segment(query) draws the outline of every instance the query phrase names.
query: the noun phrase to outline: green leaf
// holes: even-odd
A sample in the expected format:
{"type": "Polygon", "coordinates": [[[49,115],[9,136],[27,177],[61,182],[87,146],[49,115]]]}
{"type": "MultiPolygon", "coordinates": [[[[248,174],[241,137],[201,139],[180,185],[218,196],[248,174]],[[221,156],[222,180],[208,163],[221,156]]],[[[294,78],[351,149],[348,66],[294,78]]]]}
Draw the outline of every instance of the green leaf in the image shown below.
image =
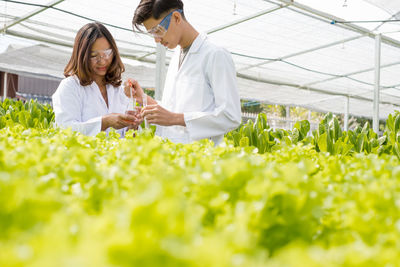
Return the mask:
{"type": "Polygon", "coordinates": [[[324,152],[328,152],[328,146],[327,137],[327,133],[323,133],[323,134],[319,136],[318,140],[318,144],[317,142],[320,151],[324,152]]]}
{"type": "Polygon", "coordinates": [[[394,145],[393,150],[394,150],[394,154],[396,155],[399,160],[400,160],[400,154],[399,143],[396,142],[394,145]]]}
{"type": "Polygon", "coordinates": [[[248,147],[250,144],[249,138],[247,136],[243,136],[240,140],[239,144],[241,148],[242,147],[248,147]]]}
{"type": "Polygon", "coordinates": [[[397,133],[400,129],[400,115],[396,115],[394,125],[394,132],[397,133]]]}
{"type": "Polygon", "coordinates": [[[334,136],[333,138],[336,142],[342,135],[342,131],[338,120],[337,117],[334,117],[333,122],[334,120],[334,136]]]}

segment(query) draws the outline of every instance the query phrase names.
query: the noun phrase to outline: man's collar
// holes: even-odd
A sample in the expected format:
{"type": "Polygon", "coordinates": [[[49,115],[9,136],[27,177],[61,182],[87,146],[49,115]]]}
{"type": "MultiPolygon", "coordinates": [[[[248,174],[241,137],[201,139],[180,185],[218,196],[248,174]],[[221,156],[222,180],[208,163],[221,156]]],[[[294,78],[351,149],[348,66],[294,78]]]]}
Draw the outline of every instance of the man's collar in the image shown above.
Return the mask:
{"type": "Polygon", "coordinates": [[[197,53],[201,46],[207,38],[207,35],[204,33],[200,33],[195,39],[191,45],[191,49],[190,47],[189,53],[197,53]]]}

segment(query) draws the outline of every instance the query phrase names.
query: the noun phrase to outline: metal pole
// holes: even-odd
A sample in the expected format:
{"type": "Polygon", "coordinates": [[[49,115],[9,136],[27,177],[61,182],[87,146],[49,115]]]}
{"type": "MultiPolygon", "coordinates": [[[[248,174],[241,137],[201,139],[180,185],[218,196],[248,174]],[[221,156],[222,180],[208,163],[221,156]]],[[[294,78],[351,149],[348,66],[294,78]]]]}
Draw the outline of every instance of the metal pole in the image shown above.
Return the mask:
{"type": "Polygon", "coordinates": [[[345,99],[345,105],[344,122],[344,131],[348,131],[348,127],[349,115],[349,101],[350,99],[348,95],[345,99]]]}
{"type": "Polygon", "coordinates": [[[373,112],[373,129],[375,133],[379,133],[379,115],[380,87],[380,77],[381,45],[381,34],[377,34],[375,40],[375,86],[374,91],[373,112]]]}
{"type": "Polygon", "coordinates": [[[247,21],[252,20],[256,18],[281,9],[288,6],[289,5],[284,5],[286,6],[280,6],[272,8],[267,10],[263,10],[254,14],[251,14],[251,15],[240,19],[229,23],[225,25],[219,26],[215,28],[211,29],[206,32],[207,34],[211,34],[225,29],[247,21]]]}
{"type": "Polygon", "coordinates": [[[155,99],[157,100],[161,100],[163,92],[165,80],[166,72],[166,48],[159,43],[157,43],[157,46],[156,51],[157,49],[156,58],[156,70],[155,91],[155,99]]]}
{"type": "MultiPolygon", "coordinates": [[[[348,95],[344,93],[328,91],[320,88],[306,86],[298,84],[281,81],[267,79],[263,77],[258,77],[250,75],[239,73],[237,71],[237,77],[249,80],[254,81],[270,84],[281,85],[298,88],[300,89],[304,89],[308,91],[315,92],[323,93],[328,95],[337,96],[346,96],[348,95]]],[[[364,97],[360,95],[352,95],[352,99],[364,100],[365,101],[372,102],[372,98],[364,97]]],[[[396,107],[400,107],[399,106],[396,102],[382,101],[381,104],[392,104],[396,107]]]]}
{"type": "MultiPolygon", "coordinates": [[[[327,22],[332,21],[342,21],[342,19],[338,17],[332,15],[309,7],[305,5],[298,3],[298,1],[290,0],[278,0],[284,4],[288,4],[297,8],[295,9],[287,8],[292,11],[304,14],[301,10],[305,11],[312,14],[323,18],[322,22],[323,21],[327,22]],[[326,19],[329,20],[330,21],[326,21],[326,19]]],[[[376,37],[372,30],[358,26],[353,23],[348,23],[344,24],[336,23],[335,26],[342,28],[349,29],[373,38],[376,37]]],[[[396,40],[386,36],[382,36],[382,41],[387,44],[397,47],[400,47],[400,42],[396,40]]],[[[263,0],[269,2],[271,1],[265,0],[263,0]]],[[[311,16],[313,15],[305,14],[311,16]]]]}
{"type": "Polygon", "coordinates": [[[4,73],[4,79],[3,83],[4,81],[3,91],[4,89],[3,94],[3,99],[4,101],[7,97],[7,92],[8,90],[7,85],[7,81],[8,77],[7,77],[8,75],[7,74],[9,73],[5,72],[4,73]]]}
{"type": "Polygon", "coordinates": [[[7,25],[0,29],[0,32],[4,31],[4,32],[9,28],[26,20],[56,5],[66,0],[57,0],[51,2],[46,5],[44,5],[38,9],[31,12],[21,17],[16,19],[7,25]]]}

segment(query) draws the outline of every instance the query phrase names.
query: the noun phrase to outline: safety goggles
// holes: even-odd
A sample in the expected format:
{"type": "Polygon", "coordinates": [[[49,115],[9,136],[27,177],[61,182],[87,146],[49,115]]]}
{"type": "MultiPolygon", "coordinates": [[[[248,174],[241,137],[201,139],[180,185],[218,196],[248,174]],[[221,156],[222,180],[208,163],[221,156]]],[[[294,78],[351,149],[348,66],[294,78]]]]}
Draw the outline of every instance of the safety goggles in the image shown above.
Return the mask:
{"type": "Polygon", "coordinates": [[[111,58],[113,54],[113,50],[111,49],[107,49],[105,50],[93,51],[91,54],[90,59],[92,62],[96,62],[96,63],[100,62],[103,57],[106,61],[107,60],[111,58]]]}
{"type": "Polygon", "coordinates": [[[172,15],[172,14],[176,11],[182,14],[183,10],[179,9],[178,9],[171,11],[159,24],[151,29],[147,32],[148,34],[155,38],[161,38],[165,36],[169,27],[172,15]]]}

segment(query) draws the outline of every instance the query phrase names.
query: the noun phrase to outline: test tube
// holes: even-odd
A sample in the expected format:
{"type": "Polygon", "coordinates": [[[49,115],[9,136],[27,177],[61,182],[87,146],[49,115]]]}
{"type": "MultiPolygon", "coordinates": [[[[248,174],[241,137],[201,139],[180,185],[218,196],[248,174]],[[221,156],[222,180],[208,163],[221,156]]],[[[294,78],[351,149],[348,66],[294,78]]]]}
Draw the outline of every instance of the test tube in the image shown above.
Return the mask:
{"type": "MultiPolygon", "coordinates": [[[[130,97],[126,111],[132,111],[136,112],[136,100],[133,96],[132,93],[132,89],[130,91],[130,97]]],[[[129,81],[130,86],[132,87],[132,85],[129,81]]]]}

